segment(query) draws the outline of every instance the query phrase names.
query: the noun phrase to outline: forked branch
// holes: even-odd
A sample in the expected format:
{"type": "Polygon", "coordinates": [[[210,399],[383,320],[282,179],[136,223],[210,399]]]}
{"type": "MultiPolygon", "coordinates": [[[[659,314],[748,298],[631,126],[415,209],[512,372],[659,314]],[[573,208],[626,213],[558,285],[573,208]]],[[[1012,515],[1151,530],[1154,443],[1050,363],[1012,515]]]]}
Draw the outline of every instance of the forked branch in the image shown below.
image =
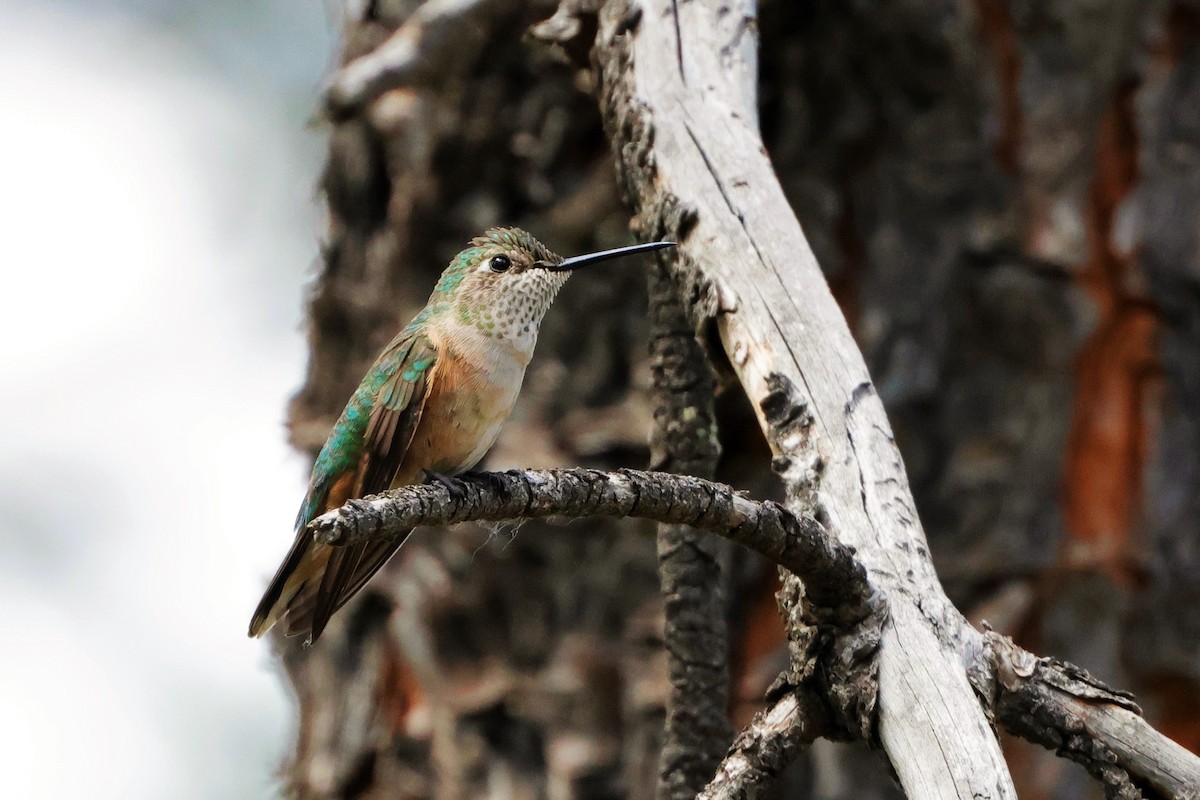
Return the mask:
{"type": "MultiPolygon", "coordinates": [[[[414,526],[556,517],[568,519],[590,516],[632,517],[702,529],[744,545],[803,578],[816,616],[832,630],[870,636],[885,619],[885,606],[850,548],[833,541],[815,518],[794,514],[773,501],[757,502],[724,485],[692,477],[634,470],[610,472],[581,469],[557,470],[516,470],[403,488],[349,503],[316,519],[309,527],[319,542],[334,545],[401,536],[414,526]]],[[[968,664],[976,694],[985,700],[1002,727],[1084,764],[1117,797],[1139,797],[1143,788],[1171,800],[1200,799],[1200,759],[1151,728],[1127,693],[1109,689],[1072,664],[1034,656],[998,634],[976,632],[968,664]]],[[[753,797],[811,739],[838,729],[828,715],[831,686],[813,694],[810,686],[785,696],[739,735],[703,797],[753,797]]],[[[837,646],[849,648],[855,637],[842,635],[837,646]]]]}

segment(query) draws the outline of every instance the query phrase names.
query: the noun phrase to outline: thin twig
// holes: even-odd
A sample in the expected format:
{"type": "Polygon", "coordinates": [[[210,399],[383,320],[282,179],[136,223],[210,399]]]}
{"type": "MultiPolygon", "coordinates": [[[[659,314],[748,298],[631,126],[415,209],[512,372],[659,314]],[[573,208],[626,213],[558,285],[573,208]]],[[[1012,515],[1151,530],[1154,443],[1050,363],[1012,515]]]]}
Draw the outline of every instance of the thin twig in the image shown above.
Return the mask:
{"type": "Polygon", "coordinates": [[[770,787],[774,779],[795,760],[797,756],[817,738],[829,732],[831,725],[824,705],[817,696],[804,689],[786,693],[767,710],[758,713],[751,724],[740,732],[729,752],[719,766],[713,779],[695,800],[756,800],[770,787]]]}

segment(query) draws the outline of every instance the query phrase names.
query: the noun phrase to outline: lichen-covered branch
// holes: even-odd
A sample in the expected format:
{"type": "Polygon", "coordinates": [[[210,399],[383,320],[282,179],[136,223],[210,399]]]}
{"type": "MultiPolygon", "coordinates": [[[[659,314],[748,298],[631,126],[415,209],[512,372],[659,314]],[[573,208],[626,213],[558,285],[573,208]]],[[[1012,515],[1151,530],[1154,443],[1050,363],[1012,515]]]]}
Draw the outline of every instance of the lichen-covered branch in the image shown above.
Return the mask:
{"type": "Polygon", "coordinates": [[[349,503],[314,520],[309,527],[319,543],[337,545],[405,536],[413,527],[479,521],[591,516],[632,517],[704,529],[747,547],[805,579],[812,604],[825,610],[824,621],[840,627],[853,625],[872,617],[878,602],[852,549],[831,540],[820,523],[810,516],[798,515],[771,501],[756,502],[723,485],[690,476],[632,470],[610,472],[582,469],[517,470],[401,488],[349,503]]]}
{"type": "MultiPolygon", "coordinates": [[[[729,652],[726,599],[722,584],[722,555],[729,554],[726,541],[683,525],[659,525],[657,540],[660,582],[664,599],[664,638],[670,681],[656,795],[659,800],[691,800],[707,784],[733,737],[727,713],[729,702],[729,652]]],[[[655,469],[712,479],[720,453],[714,405],[714,383],[711,370],[664,265],[657,263],[648,272],[651,365],[656,422],[651,439],[651,461],[655,469]]]]}

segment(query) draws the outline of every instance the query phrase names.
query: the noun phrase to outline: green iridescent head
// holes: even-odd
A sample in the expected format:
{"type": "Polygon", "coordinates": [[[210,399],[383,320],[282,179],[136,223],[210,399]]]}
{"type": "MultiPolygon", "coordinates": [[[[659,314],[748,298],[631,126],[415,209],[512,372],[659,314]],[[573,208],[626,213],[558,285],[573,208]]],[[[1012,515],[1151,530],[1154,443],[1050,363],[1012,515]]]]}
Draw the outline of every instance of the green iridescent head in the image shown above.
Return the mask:
{"type": "Polygon", "coordinates": [[[563,259],[551,251],[529,233],[515,228],[493,228],[471,240],[470,244],[453,259],[442,274],[435,288],[435,293],[451,296],[463,290],[474,292],[486,288],[494,291],[511,282],[512,278],[535,269],[545,269],[562,263],[563,259]]]}
{"type": "Polygon", "coordinates": [[[536,329],[557,293],[565,283],[572,270],[582,266],[638,252],[670,246],[666,241],[621,248],[564,259],[547,248],[531,234],[516,228],[493,228],[471,240],[470,244],[453,259],[441,276],[431,298],[431,305],[445,305],[454,319],[477,328],[486,335],[502,339],[524,341],[536,336],[536,329]]]}

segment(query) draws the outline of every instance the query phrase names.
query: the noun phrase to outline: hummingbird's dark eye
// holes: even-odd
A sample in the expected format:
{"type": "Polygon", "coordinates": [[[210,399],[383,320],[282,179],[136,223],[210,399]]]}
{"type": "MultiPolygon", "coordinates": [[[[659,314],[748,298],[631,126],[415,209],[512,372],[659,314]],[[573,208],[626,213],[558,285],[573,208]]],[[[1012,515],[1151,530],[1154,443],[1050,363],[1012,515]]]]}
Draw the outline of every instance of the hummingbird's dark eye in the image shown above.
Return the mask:
{"type": "Polygon", "coordinates": [[[491,258],[489,266],[491,271],[499,273],[507,271],[511,265],[511,261],[509,257],[505,255],[498,255],[491,258]]]}

